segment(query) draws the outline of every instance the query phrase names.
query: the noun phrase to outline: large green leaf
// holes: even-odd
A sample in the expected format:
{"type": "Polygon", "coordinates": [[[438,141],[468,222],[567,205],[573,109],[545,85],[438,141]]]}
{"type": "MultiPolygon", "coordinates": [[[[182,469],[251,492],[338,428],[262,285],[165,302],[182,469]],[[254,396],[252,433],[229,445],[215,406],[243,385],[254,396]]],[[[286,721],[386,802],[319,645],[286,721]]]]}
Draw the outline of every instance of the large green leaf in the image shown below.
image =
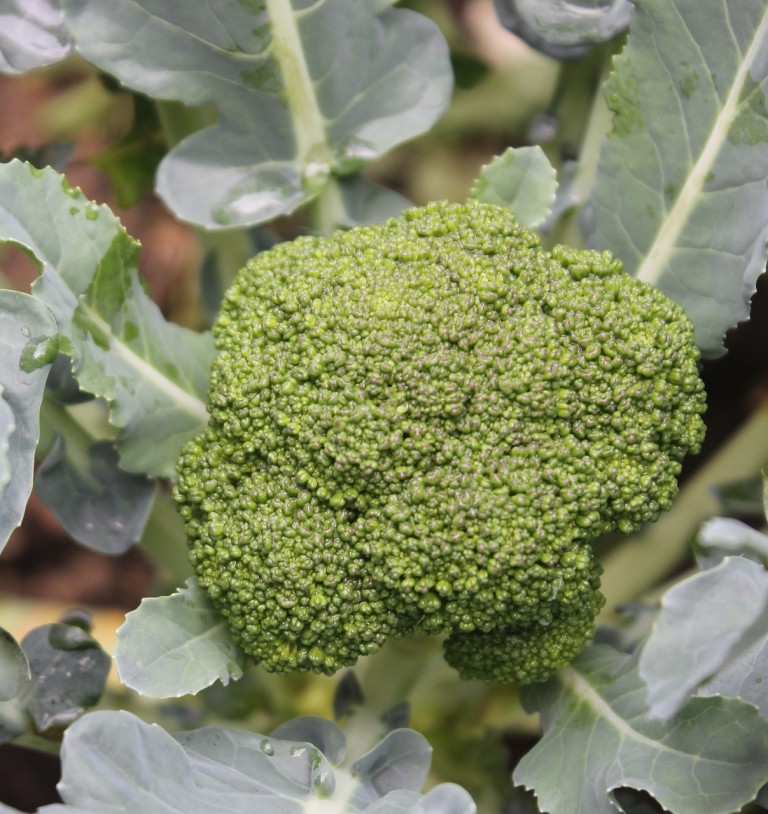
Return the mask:
{"type": "Polygon", "coordinates": [[[447,45],[432,22],[409,10],[388,8],[393,0],[268,0],[264,2],[213,0],[204,4],[159,0],[113,0],[109,3],[63,0],[64,12],[79,49],[88,59],[130,87],[161,99],[181,101],[188,105],[213,104],[220,115],[217,123],[185,139],[161,162],[157,190],[178,217],[214,229],[256,224],[289,212],[322,193],[332,175],[352,174],[397,144],[428,129],[446,107],[452,84],[447,45]]]}
{"type": "Polygon", "coordinates": [[[151,697],[174,697],[196,693],[218,680],[225,684],[241,677],[247,660],[232,639],[227,622],[213,606],[205,592],[191,578],[185,586],[170,596],[145,598],[137,609],[127,614],[125,623],[117,630],[116,662],[121,680],[132,689],[151,697]]]}
{"type": "MultiPolygon", "coordinates": [[[[706,550],[718,552],[721,560],[725,552],[732,554],[746,555],[768,561],[768,536],[743,522],[731,518],[721,517],[714,517],[704,523],[699,532],[697,539],[698,546],[706,550]]],[[[732,504],[736,504],[736,499],[731,498],[732,504]]]]}
{"type": "Polygon", "coordinates": [[[0,552],[5,545],[10,534],[21,522],[33,483],[34,455],[39,436],[39,411],[46,379],[57,348],[57,325],[50,311],[45,305],[29,295],[5,290],[0,292],[0,353],[3,363],[0,369],[0,506],[0,552]]]}
{"type": "Polygon", "coordinates": [[[721,354],[724,331],[749,315],[749,303],[758,275],[765,269],[768,232],[768,114],[765,97],[768,86],[768,0],[636,0],[628,44],[605,88],[608,104],[614,112],[613,126],[601,153],[593,199],[595,219],[592,246],[614,250],[630,273],[661,288],[684,307],[694,322],[699,345],[707,355],[721,354]]]}
{"type": "Polygon", "coordinates": [[[440,784],[424,795],[418,791],[426,773],[431,750],[422,736],[410,730],[397,730],[355,762],[352,754],[339,766],[345,751],[344,735],[333,723],[315,718],[298,719],[270,736],[220,727],[210,727],[173,735],[126,712],[100,711],[86,715],[65,733],[62,754],[62,779],[57,789],[65,803],[40,809],[47,814],[75,814],[84,810],[106,814],[254,814],[351,814],[358,811],[374,814],[475,814],[476,808],[466,791],[452,784],[440,784]],[[412,768],[415,755],[419,770],[412,768]],[[301,739],[286,739],[290,733],[301,739]]]}
{"type": "Polygon", "coordinates": [[[62,60],[71,53],[72,47],[70,37],[63,20],[58,0],[0,0],[0,73],[14,74],[27,72],[62,60]]]}
{"type": "Polygon", "coordinates": [[[664,595],[659,615],[640,655],[639,671],[649,689],[650,714],[660,718],[670,718],[704,680],[712,676],[734,656],[754,643],[755,639],[764,640],[768,634],[768,575],[762,565],[742,557],[728,557],[717,566],[678,583],[664,595]]]}
{"type": "Polygon", "coordinates": [[[59,326],[61,350],[71,356],[80,387],[109,401],[111,422],[120,429],[117,445],[125,470],[152,475],[172,476],[176,457],[181,444],[208,422],[205,401],[209,367],[215,353],[210,335],[198,334],[167,322],[147,293],[138,276],[138,246],[106,206],[97,206],[51,169],[40,171],[16,160],[0,166],[0,240],[14,243],[28,252],[41,266],[42,275],[33,286],[33,294],[51,309],[59,326]]]}
{"type": "Polygon", "coordinates": [[[768,723],[754,706],[733,698],[692,698],[670,720],[663,722],[650,718],[646,701],[647,689],[637,670],[637,655],[628,656],[604,645],[589,648],[568,667],[544,684],[527,687],[524,699],[527,707],[541,711],[544,738],[521,760],[513,776],[515,782],[535,791],[542,811],[552,814],[616,814],[614,791],[623,787],[647,792],[672,814],[732,814],[754,798],[768,778],[768,723]]]}

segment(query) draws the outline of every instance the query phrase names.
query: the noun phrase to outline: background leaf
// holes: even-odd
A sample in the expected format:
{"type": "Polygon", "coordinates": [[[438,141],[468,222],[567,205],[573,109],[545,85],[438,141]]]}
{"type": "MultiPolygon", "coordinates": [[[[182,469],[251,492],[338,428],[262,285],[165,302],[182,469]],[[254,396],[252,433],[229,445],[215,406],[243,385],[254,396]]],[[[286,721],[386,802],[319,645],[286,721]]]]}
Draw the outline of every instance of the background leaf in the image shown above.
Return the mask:
{"type": "Polygon", "coordinates": [[[750,477],[738,478],[713,487],[713,495],[717,498],[721,513],[726,515],[757,518],[764,517],[763,504],[763,479],[759,474],[755,474],[750,477]]]}
{"type": "Polygon", "coordinates": [[[401,789],[419,791],[425,784],[431,763],[433,749],[422,735],[410,729],[397,729],[388,733],[376,747],[355,762],[351,768],[353,775],[361,780],[361,788],[355,795],[355,800],[365,805],[396,790],[401,789]]]}
{"type": "Polygon", "coordinates": [[[758,531],[745,523],[731,518],[714,517],[704,523],[697,537],[697,561],[702,568],[709,568],[721,562],[726,556],[735,554],[762,561],[768,561],[768,535],[758,531]]]}
{"type": "Polygon", "coordinates": [[[395,145],[427,130],[445,109],[452,85],[447,46],[434,24],[419,14],[371,0],[269,1],[257,4],[226,0],[200,5],[142,0],[121,0],[107,6],[82,0],[64,0],[65,16],[81,52],[93,63],[117,77],[125,85],[161,99],[181,101],[187,105],[213,104],[219,112],[218,122],[182,141],[161,163],[157,182],[159,194],[180,218],[213,229],[257,224],[289,212],[320,194],[333,174],[352,174],[395,145]],[[141,31],[141,37],[125,37],[125,31],[141,31]]]}
{"type": "Polygon", "coordinates": [[[605,646],[593,646],[548,682],[525,689],[525,706],[540,710],[545,736],[520,762],[513,776],[514,782],[536,791],[541,809],[552,814],[616,814],[610,795],[614,789],[625,787],[646,791],[672,814],[731,814],[753,799],[768,777],[768,723],[755,708],[736,699],[716,698],[692,698],[665,724],[649,717],[645,685],[637,670],[637,655],[629,656],[605,646]]]}
{"type": "Polygon", "coordinates": [[[115,657],[120,678],[129,687],[145,695],[156,698],[173,697],[196,693],[218,680],[227,685],[230,678],[239,679],[247,659],[231,638],[227,623],[193,579],[189,579],[186,586],[170,596],[144,599],[136,610],[127,614],[125,623],[118,629],[115,657]]]}
{"type": "Polygon", "coordinates": [[[494,0],[495,8],[502,24],[532,47],[556,59],[575,59],[586,55],[594,45],[610,40],[622,33],[629,23],[631,6],[629,0],[527,0],[494,0]]]}
{"type": "Polygon", "coordinates": [[[658,286],[686,309],[694,324],[700,348],[708,355],[722,354],[724,331],[747,317],[756,279],[766,266],[768,191],[768,112],[765,93],[768,84],[768,2],[764,0],[730,3],[725,0],[637,0],[628,45],[615,62],[615,70],[605,88],[609,106],[614,112],[613,126],[601,152],[593,198],[595,223],[590,245],[615,252],[630,274],[658,286]]]}
{"type": "Polygon", "coordinates": [[[102,441],[92,444],[85,452],[87,466],[79,467],[77,461],[67,455],[66,442],[60,436],[36,472],[35,487],[39,496],[56,515],[66,531],[82,545],[105,554],[119,555],[139,541],[153,504],[155,489],[155,483],[146,477],[126,472],[119,467],[117,452],[111,443],[102,441]]]}
{"type": "Polygon", "coordinates": [[[468,792],[456,784],[452,783],[442,783],[429,791],[420,802],[420,807],[413,814],[452,814],[477,814],[477,807],[468,792]]]}
{"type": "Polygon", "coordinates": [[[483,167],[471,191],[471,196],[480,201],[504,207],[510,210],[521,225],[531,228],[539,227],[549,216],[556,198],[557,188],[556,172],[540,146],[510,148],[483,167]]]}
{"type": "Polygon", "coordinates": [[[394,191],[367,181],[360,174],[339,179],[338,184],[343,206],[343,214],[339,219],[339,226],[352,227],[360,225],[380,223],[391,217],[396,217],[405,209],[414,205],[411,201],[394,191]]]}
{"type": "Polygon", "coordinates": [[[642,650],[639,665],[639,673],[648,686],[649,715],[664,719],[671,717],[704,680],[715,674],[736,650],[752,644],[756,636],[763,639],[768,635],[768,575],[762,565],[741,557],[728,557],[719,565],[676,584],[664,595],[659,616],[642,650]]]}
{"type": "Polygon", "coordinates": [[[290,720],[282,724],[272,731],[271,737],[283,740],[308,743],[316,747],[332,764],[337,765],[341,763],[346,753],[346,739],[344,734],[338,726],[330,720],[315,715],[304,715],[290,720]]]}
{"type": "Polygon", "coordinates": [[[729,660],[713,677],[699,688],[699,694],[703,696],[721,695],[727,697],[736,697],[753,704],[758,707],[763,717],[768,718],[768,636],[764,636],[734,658],[729,660]]]}
{"type": "Polygon", "coordinates": [[[0,702],[0,744],[7,742],[26,732],[29,727],[29,722],[28,718],[18,698],[5,702],[0,702]]]}
{"type": "Polygon", "coordinates": [[[21,647],[11,635],[0,626],[0,702],[12,699],[19,695],[31,676],[29,663],[26,655],[21,647]]]}
{"type": "Polygon", "coordinates": [[[133,123],[130,130],[118,144],[101,151],[90,159],[93,164],[106,173],[112,185],[117,203],[121,208],[129,208],[139,204],[144,194],[153,188],[157,167],[168,149],[158,119],[157,107],[153,101],[140,94],[133,94],[133,123]]]}
{"type": "Polygon", "coordinates": [[[67,57],[72,52],[72,44],[64,22],[58,0],[0,0],[0,73],[13,74],[23,73],[55,63],[67,57]]]}
{"type": "Polygon", "coordinates": [[[31,678],[19,700],[34,722],[38,732],[58,731],[68,726],[87,708],[95,705],[103,693],[111,663],[110,658],[88,632],[79,625],[63,622],[35,627],[20,643],[29,659],[31,678]]]}
{"type": "Polygon", "coordinates": [[[10,534],[21,522],[33,483],[34,454],[39,437],[39,411],[47,375],[56,352],[57,324],[50,311],[45,305],[29,295],[3,289],[0,293],[0,354],[4,362],[0,373],[0,498],[2,505],[0,516],[0,552],[5,545],[10,534]]]}
{"type": "Polygon", "coordinates": [[[211,337],[167,323],[143,287],[137,272],[137,245],[106,206],[97,206],[51,169],[40,171],[15,160],[0,166],[0,240],[15,243],[37,259],[44,273],[33,285],[33,294],[50,308],[58,322],[62,351],[72,356],[76,378],[82,388],[109,401],[111,422],[121,430],[117,442],[123,469],[151,475],[173,476],[177,454],[183,442],[208,422],[205,401],[209,367],[215,354],[211,337]]]}

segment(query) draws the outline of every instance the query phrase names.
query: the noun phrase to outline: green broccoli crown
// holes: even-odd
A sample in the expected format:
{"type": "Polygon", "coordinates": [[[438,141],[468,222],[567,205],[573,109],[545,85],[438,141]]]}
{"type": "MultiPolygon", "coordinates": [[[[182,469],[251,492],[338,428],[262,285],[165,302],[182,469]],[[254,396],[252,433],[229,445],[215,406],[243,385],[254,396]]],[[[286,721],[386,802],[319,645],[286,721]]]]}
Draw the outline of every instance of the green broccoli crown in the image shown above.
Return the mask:
{"type": "Polygon", "coordinates": [[[704,401],[691,325],[681,309],[657,289],[627,277],[612,254],[557,247],[550,253],[503,208],[473,202],[463,205],[439,203],[407,211],[384,224],[285,243],[258,255],[241,271],[225,298],[213,332],[220,352],[211,373],[209,427],[182,450],[176,492],[198,578],[226,617],[239,644],[269,671],[311,670],[330,673],[378,649],[387,638],[423,633],[446,633],[446,657],[465,677],[507,681],[539,681],[569,661],[591,636],[602,600],[591,542],[607,531],[629,532],[668,508],[676,492],[681,459],[702,443],[704,401]]]}

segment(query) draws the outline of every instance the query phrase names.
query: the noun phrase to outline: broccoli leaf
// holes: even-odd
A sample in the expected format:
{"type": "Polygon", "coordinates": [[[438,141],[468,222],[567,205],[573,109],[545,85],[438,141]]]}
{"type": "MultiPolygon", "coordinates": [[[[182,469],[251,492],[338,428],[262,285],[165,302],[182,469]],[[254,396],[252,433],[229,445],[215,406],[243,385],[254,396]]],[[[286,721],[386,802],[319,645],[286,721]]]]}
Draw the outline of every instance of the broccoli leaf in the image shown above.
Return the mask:
{"type": "Polygon", "coordinates": [[[731,518],[715,517],[705,522],[701,528],[696,541],[698,545],[697,561],[703,569],[721,562],[726,555],[735,554],[763,561],[768,560],[768,535],[763,533],[740,521],[731,518]]]}
{"type": "Polygon", "coordinates": [[[0,240],[14,243],[29,253],[42,268],[42,276],[33,284],[34,295],[51,309],[59,325],[61,350],[72,357],[76,378],[83,389],[107,399],[111,406],[110,421],[121,430],[117,442],[122,467],[130,471],[152,475],[172,476],[179,446],[206,423],[205,392],[214,351],[211,335],[199,334],[166,322],[140,282],[137,270],[137,245],[108,208],[90,202],[53,170],[37,170],[16,160],[0,166],[0,240]]]}
{"type": "Polygon", "coordinates": [[[346,227],[354,227],[359,225],[380,223],[391,217],[396,217],[405,209],[413,206],[412,202],[395,191],[369,182],[359,174],[349,177],[339,179],[338,183],[343,209],[338,225],[346,227]]]}
{"type": "Polygon", "coordinates": [[[763,485],[763,479],[758,473],[735,479],[717,485],[712,488],[713,495],[717,498],[720,513],[725,515],[755,518],[764,516],[763,485]]]}
{"type": "Polygon", "coordinates": [[[0,552],[5,545],[11,533],[21,522],[33,483],[34,454],[39,437],[39,411],[45,383],[57,346],[57,325],[50,311],[45,305],[29,295],[10,291],[0,291],[0,354],[4,360],[0,373],[0,497],[2,504],[0,515],[0,552]]]}
{"type": "Polygon", "coordinates": [[[13,74],[23,73],[58,62],[68,56],[72,50],[72,44],[62,16],[58,0],[1,0],[0,9],[0,73],[13,74]]]}
{"type": "Polygon", "coordinates": [[[145,598],[137,609],[127,614],[125,623],[118,629],[115,658],[120,678],[126,685],[143,694],[154,698],[175,697],[196,693],[218,680],[225,684],[241,677],[246,658],[232,640],[227,623],[193,579],[189,579],[186,586],[170,596],[145,598]]]}
{"type": "Polygon", "coordinates": [[[35,487],[39,496],[56,515],[66,531],[82,545],[105,554],[119,555],[139,541],[153,504],[155,489],[155,483],[144,476],[125,472],[118,464],[117,452],[111,443],[104,441],[93,443],[85,452],[85,461],[67,455],[66,441],[60,435],[35,475],[35,487]]]}
{"type": "Polygon", "coordinates": [[[493,0],[501,23],[532,47],[556,59],[576,59],[586,55],[594,45],[610,40],[622,33],[630,22],[630,0],[594,0],[590,2],[567,0],[493,0]]]}
{"type": "Polygon", "coordinates": [[[19,701],[32,718],[39,732],[58,731],[68,726],[87,708],[96,704],[104,691],[111,660],[79,620],[69,621],[65,618],[62,622],[36,627],[25,636],[21,644],[29,660],[32,678],[19,697],[19,701]]]}
{"type": "Polygon", "coordinates": [[[213,104],[220,115],[215,124],[186,138],[161,161],[157,182],[159,194],[180,218],[213,229],[252,225],[288,213],[322,193],[333,176],[352,174],[397,144],[427,130],[446,107],[452,86],[448,49],[434,23],[407,9],[391,9],[389,0],[269,0],[265,3],[219,0],[205,5],[141,0],[120,0],[107,6],[82,0],[63,0],[66,19],[84,56],[126,85],[160,99],[181,101],[187,105],[213,104]],[[141,32],[127,38],[125,32],[141,32]]]}
{"type": "Polygon", "coordinates": [[[333,722],[320,716],[304,715],[290,720],[280,725],[271,733],[271,737],[289,741],[306,742],[316,747],[332,764],[337,765],[344,759],[346,752],[346,738],[341,729],[333,722]]]}
{"type": "Polygon", "coordinates": [[[763,717],[768,717],[768,636],[764,636],[734,658],[728,660],[722,668],[708,681],[699,688],[699,694],[703,696],[721,695],[727,697],[737,697],[758,707],[763,717]]]}
{"type": "Polygon", "coordinates": [[[425,738],[417,732],[407,729],[397,729],[388,733],[376,747],[354,763],[351,768],[352,773],[360,782],[360,787],[353,798],[360,806],[373,802],[378,798],[399,789],[418,791],[426,781],[431,762],[432,750],[425,738]]]}
{"type": "MultiPolygon", "coordinates": [[[[321,811],[338,814],[361,812],[373,814],[473,814],[477,811],[467,792],[452,784],[441,784],[425,795],[408,788],[380,789],[371,803],[357,801],[360,779],[346,765],[334,768],[335,760],[311,742],[285,739],[277,732],[270,736],[220,727],[208,727],[173,735],[124,711],[97,711],[84,716],[65,733],[62,753],[62,779],[57,789],[65,803],[40,809],[47,814],[75,814],[80,811],[119,812],[126,814],[182,813],[187,814],[248,814],[256,810],[263,814],[298,814],[321,811]]],[[[390,739],[374,748],[384,763],[401,764],[407,757],[398,750],[411,742],[407,736],[399,743],[390,739]]],[[[334,744],[345,741],[343,733],[330,722],[325,722],[326,740],[334,744]]],[[[401,730],[422,741],[418,733],[401,730]]]]}
{"type": "Polygon", "coordinates": [[[719,565],[678,583],[663,596],[660,614],[643,648],[639,664],[640,675],[648,685],[649,713],[652,717],[666,719],[674,715],[702,682],[714,674],[739,650],[768,635],[768,575],[762,565],[741,557],[728,557],[719,565]]]}
{"type": "Polygon", "coordinates": [[[765,181],[768,171],[768,1],[740,3],[712,0],[637,0],[627,48],[615,61],[615,70],[605,88],[609,107],[614,111],[613,125],[601,152],[593,198],[595,220],[591,246],[614,250],[631,274],[659,287],[684,307],[694,323],[700,348],[708,355],[722,355],[724,331],[747,317],[756,279],[766,266],[768,191],[765,181]]]}
{"type": "Polygon", "coordinates": [[[0,627],[0,701],[7,701],[16,697],[20,693],[31,677],[29,662],[23,649],[6,630],[0,627]]]}
{"type": "Polygon", "coordinates": [[[555,201],[557,190],[557,180],[556,173],[542,149],[536,145],[532,147],[510,148],[483,167],[471,191],[471,196],[480,201],[508,208],[522,225],[531,228],[539,227],[549,216],[555,201]]]}
{"type": "Polygon", "coordinates": [[[646,687],[638,671],[637,654],[628,656],[606,646],[593,646],[576,659],[572,665],[543,684],[530,686],[523,694],[527,708],[540,710],[545,736],[520,762],[513,776],[515,782],[536,792],[541,809],[552,814],[613,814],[617,807],[613,792],[623,787],[647,792],[672,814],[729,814],[753,799],[768,778],[768,724],[755,707],[734,698],[692,698],[666,724],[650,718],[646,701],[646,687]]]}

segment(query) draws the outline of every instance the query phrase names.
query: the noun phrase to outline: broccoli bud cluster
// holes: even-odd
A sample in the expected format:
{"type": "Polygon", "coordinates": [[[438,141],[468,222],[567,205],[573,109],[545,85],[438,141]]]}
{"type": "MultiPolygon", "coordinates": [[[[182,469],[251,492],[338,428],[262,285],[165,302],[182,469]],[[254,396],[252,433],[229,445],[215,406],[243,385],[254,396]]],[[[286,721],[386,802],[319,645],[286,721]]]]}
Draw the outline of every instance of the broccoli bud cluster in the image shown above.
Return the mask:
{"type": "Polygon", "coordinates": [[[383,224],[282,244],[250,260],[227,293],[213,331],[219,352],[211,374],[208,428],[182,449],[175,490],[198,579],[228,620],[237,643],[269,670],[333,672],[380,648],[388,637],[446,633],[445,658],[468,679],[538,682],[573,658],[593,634],[595,617],[603,602],[591,543],[608,531],[629,532],[670,507],[684,455],[699,448],[703,434],[704,397],[692,327],[681,309],[657,289],[628,277],[612,254],[557,247],[550,253],[503,208],[473,202],[416,207],[383,224]]]}

